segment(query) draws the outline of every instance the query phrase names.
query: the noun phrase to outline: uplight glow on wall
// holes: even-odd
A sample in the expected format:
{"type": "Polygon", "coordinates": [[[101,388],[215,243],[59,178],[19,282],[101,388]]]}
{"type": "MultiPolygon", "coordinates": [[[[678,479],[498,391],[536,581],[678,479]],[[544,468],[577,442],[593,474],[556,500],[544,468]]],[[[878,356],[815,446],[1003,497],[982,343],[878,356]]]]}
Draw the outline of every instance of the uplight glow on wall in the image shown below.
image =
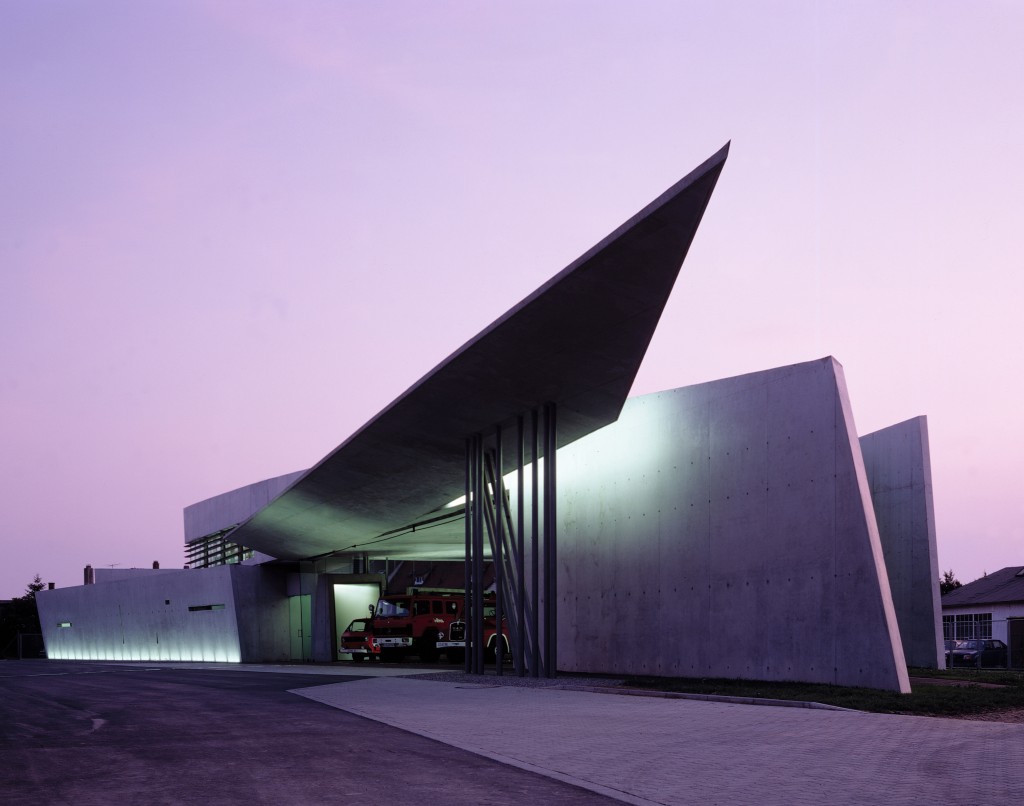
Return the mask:
{"type": "Polygon", "coordinates": [[[177,640],[132,644],[124,643],[120,644],[77,641],[59,641],[57,645],[47,647],[48,658],[64,660],[167,662],[220,662],[235,663],[240,662],[240,652],[237,637],[224,635],[218,640],[191,640],[181,637],[177,640]]]}

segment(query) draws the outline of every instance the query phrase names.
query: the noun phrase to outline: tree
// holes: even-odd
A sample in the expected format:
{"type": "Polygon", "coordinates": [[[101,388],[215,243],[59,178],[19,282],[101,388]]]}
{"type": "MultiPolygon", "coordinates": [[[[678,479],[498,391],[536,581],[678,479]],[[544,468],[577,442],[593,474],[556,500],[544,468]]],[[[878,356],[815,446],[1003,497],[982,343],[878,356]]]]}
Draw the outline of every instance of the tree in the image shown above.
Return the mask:
{"type": "Polygon", "coordinates": [[[943,595],[951,591],[962,587],[962,583],[956,578],[952,569],[950,569],[943,573],[940,579],[940,594],[943,595]]]}
{"type": "Polygon", "coordinates": [[[46,584],[42,582],[41,576],[37,573],[34,577],[33,581],[27,586],[25,595],[21,598],[24,600],[30,600],[34,601],[36,593],[42,590],[46,587],[46,584]]]}
{"type": "Polygon", "coordinates": [[[0,603],[0,657],[17,657],[21,644],[18,635],[38,635],[41,630],[35,598],[36,593],[46,587],[38,573],[27,587],[25,595],[0,603]]]}

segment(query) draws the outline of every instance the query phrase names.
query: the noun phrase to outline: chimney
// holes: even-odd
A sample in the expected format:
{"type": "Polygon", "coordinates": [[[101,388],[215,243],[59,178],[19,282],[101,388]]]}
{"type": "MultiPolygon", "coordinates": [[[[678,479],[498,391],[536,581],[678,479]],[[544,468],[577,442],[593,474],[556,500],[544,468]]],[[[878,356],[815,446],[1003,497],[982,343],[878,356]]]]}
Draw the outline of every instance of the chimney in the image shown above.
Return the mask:
{"type": "Polygon", "coordinates": [[[158,561],[154,561],[152,564],[152,568],[155,570],[159,570],[160,566],[158,561]]]}
{"type": "Polygon", "coordinates": [[[53,582],[49,582],[48,585],[48,590],[54,590],[55,588],[55,583],[53,582]]]}
{"type": "Polygon", "coordinates": [[[84,584],[87,585],[95,584],[95,573],[93,568],[91,565],[87,565],[84,570],[84,584]]]}

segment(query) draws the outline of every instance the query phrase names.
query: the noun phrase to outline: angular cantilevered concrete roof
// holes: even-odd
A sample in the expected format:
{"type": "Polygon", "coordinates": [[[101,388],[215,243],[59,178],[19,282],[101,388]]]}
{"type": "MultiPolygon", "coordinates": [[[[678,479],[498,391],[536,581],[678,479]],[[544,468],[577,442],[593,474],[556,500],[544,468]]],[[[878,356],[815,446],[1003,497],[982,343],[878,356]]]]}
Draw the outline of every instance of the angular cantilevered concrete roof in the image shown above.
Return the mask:
{"type": "Polygon", "coordinates": [[[442,362],[233,533],[231,540],[283,559],[303,559],[347,550],[394,558],[454,555],[462,552],[462,527],[403,530],[463,494],[466,438],[551,401],[558,406],[558,447],[617,420],[728,155],[729,144],[442,362]]]}

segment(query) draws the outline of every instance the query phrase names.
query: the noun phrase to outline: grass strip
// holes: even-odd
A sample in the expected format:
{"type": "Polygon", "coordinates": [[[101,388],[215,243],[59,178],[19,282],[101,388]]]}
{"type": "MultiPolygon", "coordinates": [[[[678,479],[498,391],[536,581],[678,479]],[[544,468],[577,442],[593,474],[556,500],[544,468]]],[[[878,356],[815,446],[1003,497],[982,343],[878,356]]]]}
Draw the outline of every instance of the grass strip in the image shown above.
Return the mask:
{"type": "Polygon", "coordinates": [[[771,699],[810,701],[870,712],[941,716],[963,716],[1019,709],[1024,709],[1024,678],[1018,673],[959,670],[953,672],[911,669],[911,677],[927,677],[937,682],[915,684],[910,694],[862,688],[795,682],[758,681],[699,678],[628,677],[625,686],[641,689],[771,699]],[[967,685],[943,685],[943,681],[998,683],[1003,687],[995,688],[967,685]]]}

